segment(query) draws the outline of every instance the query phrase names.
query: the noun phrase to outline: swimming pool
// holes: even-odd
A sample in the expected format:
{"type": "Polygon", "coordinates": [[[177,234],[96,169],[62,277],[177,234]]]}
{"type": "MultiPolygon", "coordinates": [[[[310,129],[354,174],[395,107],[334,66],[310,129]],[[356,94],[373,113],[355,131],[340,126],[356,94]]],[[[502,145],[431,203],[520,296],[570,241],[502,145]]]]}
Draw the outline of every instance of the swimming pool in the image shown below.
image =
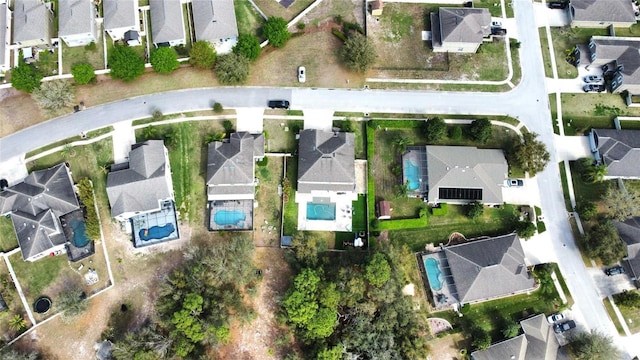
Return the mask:
{"type": "Polygon", "coordinates": [[[74,246],[79,248],[85,246],[89,243],[90,239],[86,236],[86,226],[84,221],[80,219],[72,218],[69,223],[73,231],[73,237],[72,242],[74,246]]]}
{"type": "Polygon", "coordinates": [[[307,216],[306,216],[308,220],[336,220],[336,203],[307,203],[307,216]]]}
{"type": "Polygon", "coordinates": [[[175,230],[174,224],[169,223],[163,226],[154,226],[148,229],[140,229],[139,234],[141,240],[146,241],[156,239],[161,239],[167,237],[172,234],[175,230]]]}
{"type": "Polygon", "coordinates": [[[408,190],[416,190],[420,188],[419,179],[419,167],[409,160],[404,160],[404,177],[408,184],[408,190]]]}
{"type": "Polygon", "coordinates": [[[217,210],[214,215],[214,220],[215,224],[219,226],[234,225],[238,225],[242,221],[246,221],[246,216],[244,212],[240,210],[217,210]]]}
{"type": "Polygon", "coordinates": [[[440,278],[442,274],[441,270],[440,270],[438,261],[433,258],[428,258],[424,260],[424,264],[428,279],[430,285],[433,290],[438,291],[442,289],[443,284],[440,278]]]}

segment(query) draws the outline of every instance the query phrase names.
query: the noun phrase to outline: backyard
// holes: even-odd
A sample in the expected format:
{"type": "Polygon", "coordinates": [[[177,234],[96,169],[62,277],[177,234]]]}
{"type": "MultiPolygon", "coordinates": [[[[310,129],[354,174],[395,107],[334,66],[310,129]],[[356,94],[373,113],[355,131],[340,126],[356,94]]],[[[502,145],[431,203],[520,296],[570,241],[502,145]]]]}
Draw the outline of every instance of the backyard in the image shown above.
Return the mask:
{"type": "Polygon", "coordinates": [[[282,182],[283,176],[283,165],[286,158],[277,156],[269,156],[258,162],[255,168],[259,184],[256,188],[255,200],[258,206],[254,208],[254,224],[253,235],[255,246],[279,246],[280,242],[280,232],[282,208],[282,198],[279,193],[278,189],[282,182]]]}
{"type": "MultiPolygon", "coordinates": [[[[78,63],[87,63],[91,64],[95,70],[105,69],[105,65],[104,50],[102,38],[99,38],[96,43],[91,43],[90,45],[74,47],[68,47],[63,41],[62,45],[63,67],[63,73],[67,74],[71,73],[72,66],[78,63]]],[[[103,34],[100,31],[99,34],[103,34]]]]}
{"type": "Polygon", "coordinates": [[[27,315],[17,291],[7,268],[5,261],[0,261],[0,294],[7,305],[8,309],[0,312],[0,334],[3,334],[10,339],[12,339],[21,332],[10,325],[10,321],[16,316],[20,316],[26,320],[26,326],[31,328],[27,315]]]}
{"type": "Polygon", "coordinates": [[[280,2],[271,0],[254,0],[255,3],[266,16],[269,17],[273,16],[278,17],[282,17],[285,21],[289,22],[290,21],[315,1],[316,0],[298,0],[294,1],[287,7],[283,6],[280,2]]]}
{"type": "Polygon", "coordinates": [[[252,35],[259,36],[260,31],[264,20],[260,15],[253,7],[249,1],[234,1],[235,12],[238,29],[239,34],[247,34],[252,35]]]}
{"type": "Polygon", "coordinates": [[[7,252],[16,248],[18,244],[15,232],[11,218],[3,215],[0,219],[0,252],[7,252]]]}

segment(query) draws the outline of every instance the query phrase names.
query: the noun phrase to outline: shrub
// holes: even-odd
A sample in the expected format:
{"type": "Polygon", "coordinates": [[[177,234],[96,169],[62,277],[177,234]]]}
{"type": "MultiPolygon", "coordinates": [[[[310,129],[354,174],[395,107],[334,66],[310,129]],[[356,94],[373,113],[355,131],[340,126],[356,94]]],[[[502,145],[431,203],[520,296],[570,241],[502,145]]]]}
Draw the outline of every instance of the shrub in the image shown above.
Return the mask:
{"type": "Polygon", "coordinates": [[[333,30],[332,28],[332,34],[334,35],[344,42],[346,42],[347,39],[345,35],[339,30],[334,28],[333,30]]]}
{"type": "Polygon", "coordinates": [[[540,221],[538,222],[537,223],[537,229],[538,233],[542,233],[546,231],[546,226],[544,222],[540,221]]]}
{"type": "Polygon", "coordinates": [[[446,134],[446,125],[444,121],[438,117],[433,117],[435,118],[430,119],[424,123],[423,128],[423,132],[425,136],[425,140],[429,143],[437,142],[443,138],[446,134]]]}
{"type": "Polygon", "coordinates": [[[37,69],[33,66],[22,62],[18,66],[10,70],[11,81],[11,85],[16,89],[27,93],[31,93],[36,88],[40,87],[40,82],[43,77],[42,73],[37,69]]]}
{"type": "Polygon", "coordinates": [[[91,239],[95,240],[100,239],[101,232],[100,231],[100,225],[95,208],[93,188],[89,179],[85,178],[79,181],[77,185],[79,197],[82,204],[84,206],[86,235],[91,239]]]}
{"type": "Polygon", "coordinates": [[[145,64],[143,59],[130,47],[120,45],[116,45],[109,54],[108,59],[108,63],[111,70],[110,76],[115,79],[121,79],[126,82],[132,81],[142,75],[145,70],[145,64]]]}
{"type": "Polygon", "coordinates": [[[175,70],[179,67],[179,63],[177,59],[177,53],[173,48],[169,47],[160,47],[152,51],[150,58],[150,62],[155,71],[159,73],[169,73],[175,70]]]}
{"type": "Polygon", "coordinates": [[[225,85],[235,85],[244,83],[249,75],[249,61],[245,56],[234,53],[230,53],[219,57],[218,58],[215,67],[215,71],[219,81],[225,85]]]}
{"type": "Polygon", "coordinates": [[[87,84],[95,80],[96,76],[94,72],[94,68],[91,64],[87,63],[76,63],[71,68],[71,72],[73,76],[75,83],[80,85],[87,84]]]}
{"type": "Polygon", "coordinates": [[[260,55],[262,50],[260,43],[257,37],[252,35],[246,34],[242,34],[238,37],[238,41],[233,48],[233,53],[244,56],[251,61],[255,61],[260,55]]]}
{"type": "Polygon", "coordinates": [[[457,126],[453,126],[450,131],[449,137],[454,140],[460,140],[462,137],[462,130],[461,126],[455,125],[457,126]]]}
{"type": "Polygon", "coordinates": [[[222,104],[218,102],[215,102],[213,106],[213,111],[216,113],[222,113],[224,110],[222,104]]]}
{"type": "Polygon", "coordinates": [[[447,214],[448,210],[448,205],[445,203],[441,203],[436,207],[432,207],[432,214],[435,216],[444,216],[447,214]]]}
{"type": "Polygon", "coordinates": [[[207,41],[196,41],[193,45],[189,52],[189,62],[193,65],[200,68],[205,69],[210,69],[214,66],[216,59],[216,52],[214,47],[207,41]]]}
{"type": "Polygon", "coordinates": [[[640,308],[640,293],[635,290],[629,291],[625,290],[621,293],[613,295],[614,300],[617,305],[622,306],[634,308],[640,308]]]}
{"type": "Polygon", "coordinates": [[[92,41],[92,42],[84,46],[84,49],[88,51],[93,51],[97,49],[96,43],[92,41]]]}
{"type": "Polygon", "coordinates": [[[268,157],[264,156],[266,157],[264,157],[256,162],[257,165],[260,166],[264,167],[265,166],[268,164],[268,157]]]}
{"type": "Polygon", "coordinates": [[[484,211],[484,207],[483,204],[477,201],[476,201],[469,203],[466,207],[466,215],[471,219],[477,219],[478,217],[482,216],[484,211]]]}
{"type": "Polygon", "coordinates": [[[306,26],[306,24],[302,22],[300,22],[295,26],[300,30],[304,30],[306,26]]]}
{"type": "Polygon", "coordinates": [[[263,33],[268,40],[271,45],[277,48],[283,47],[291,36],[291,34],[288,30],[287,23],[283,18],[271,16],[267,20],[264,25],[263,29],[263,33]]]}
{"type": "Polygon", "coordinates": [[[597,214],[598,211],[597,206],[594,202],[586,201],[580,201],[577,205],[576,210],[582,220],[590,220],[594,218],[597,214]]]}
{"type": "Polygon", "coordinates": [[[536,227],[532,222],[528,221],[519,221],[516,225],[516,232],[518,236],[524,239],[527,239],[535,235],[536,231],[536,227]]]}

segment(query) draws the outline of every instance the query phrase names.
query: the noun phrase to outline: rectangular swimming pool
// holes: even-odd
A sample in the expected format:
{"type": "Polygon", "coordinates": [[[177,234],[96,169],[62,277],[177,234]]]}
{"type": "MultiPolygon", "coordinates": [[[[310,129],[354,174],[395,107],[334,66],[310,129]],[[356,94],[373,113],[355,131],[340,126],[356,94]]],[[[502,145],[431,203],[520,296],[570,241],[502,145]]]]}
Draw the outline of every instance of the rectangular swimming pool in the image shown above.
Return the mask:
{"type": "Polygon", "coordinates": [[[242,226],[242,222],[246,221],[246,216],[243,211],[239,210],[217,210],[214,215],[214,221],[216,225],[221,226],[234,225],[238,226],[242,226]]]}
{"type": "Polygon", "coordinates": [[[309,202],[311,203],[307,203],[307,216],[306,216],[308,220],[336,220],[336,203],[315,203],[309,202]]]}
{"type": "Polygon", "coordinates": [[[442,276],[442,272],[439,267],[439,261],[433,258],[427,258],[424,260],[424,264],[430,286],[433,290],[438,291],[442,289],[443,283],[441,278],[442,276]]]}
{"type": "Polygon", "coordinates": [[[404,177],[408,184],[408,190],[413,191],[419,189],[420,185],[419,180],[419,170],[418,166],[409,160],[404,160],[404,177]]]}

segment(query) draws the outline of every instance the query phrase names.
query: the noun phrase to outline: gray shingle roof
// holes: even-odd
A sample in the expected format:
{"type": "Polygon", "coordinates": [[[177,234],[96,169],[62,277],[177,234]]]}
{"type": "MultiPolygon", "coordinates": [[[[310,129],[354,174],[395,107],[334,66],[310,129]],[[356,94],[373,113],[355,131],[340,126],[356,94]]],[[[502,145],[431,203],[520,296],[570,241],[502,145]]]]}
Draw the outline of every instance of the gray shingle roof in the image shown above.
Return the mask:
{"type": "Polygon", "coordinates": [[[193,0],[192,5],[196,41],[205,40],[213,42],[219,39],[229,38],[238,36],[238,31],[233,0],[193,0]]]}
{"type": "Polygon", "coordinates": [[[73,186],[71,176],[65,164],[60,164],[51,168],[32,172],[22,182],[8,188],[0,194],[0,215],[10,213],[22,254],[25,260],[56,245],[64,244],[66,240],[59,221],[59,217],[66,214],[79,209],[79,204],[73,186]]]}
{"type": "Polygon", "coordinates": [[[6,65],[10,65],[5,63],[5,56],[7,51],[5,41],[7,30],[8,23],[7,22],[7,16],[8,8],[7,3],[1,3],[0,6],[0,67],[6,65]]]}
{"type": "Polygon", "coordinates": [[[185,30],[182,9],[182,3],[178,0],[149,0],[150,10],[152,34],[152,39],[155,44],[165,43],[180,40],[185,40],[185,30]]]}
{"type": "Polygon", "coordinates": [[[455,146],[427,146],[428,201],[433,203],[438,202],[439,188],[482,188],[482,203],[503,203],[502,186],[508,173],[508,166],[502,150],[492,149],[479,149],[475,147],[455,146]]]}
{"type": "Polygon", "coordinates": [[[596,46],[593,48],[589,47],[591,53],[596,56],[594,61],[600,64],[604,64],[615,61],[616,65],[623,65],[622,75],[624,76],[624,84],[629,85],[635,85],[640,84],[640,56],[637,55],[640,53],[640,38],[621,37],[593,36],[590,43],[596,46]]]}
{"type": "Polygon", "coordinates": [[[309,193],[314,190],[325,191],[355,191],[355,170],[354,133],[330,132],[312,129],[301,130],[299,142],[298,177],[298,186],[297,191],[303,193],[309,193]]]}
{"type": "Polygon", "coordinates": [[[59,33],[60,36],[74,35],[84,33],[93,33],[93,23],[95,20],[95,6],[92,0],[59,0],[58,5],[58,11],[59,33]]]}
{"type": "Polygon", "coordinates": [[[104,25],[105,30],[130,27],[140,27],[136,20],[136,13],[138,10],[138,0],[103,0],[104,25]]]}
{"type": "Polygon", "coordinates": [[[620,238],[627,246],[627,255],[628,259],[627,262],[631,271],[632,271],[635,278],[640,278],[640,217],[634,217],[628,219],[623,222],[614,221],[613,223],[617,230],[620,238]]]}
{"type": "Polygon", "coordinates": [[[223,194],[227,195],[232,194],[253,194],[254,190],[254,174],[255,160],[264,156],[264,134],[251,134],[247,132],[240,132],[238,133],[232,133],[228,142],[213,142],[208,145],[207,177],[208,193],[210,195],[223,194]]]}
{"type": "Polygon", "coordinates": [[[640,162],[640,130],[592,129],[597,136],[598,146],[598,151],[603,161],[607,168],[607,176],[614,177],[640,177],[640,168],[638,165],[640,162]]]}
{"type": "Polygon", "coordinates": [[[465,303],[507,295],[516,292],[534,288],[534,280],[528,273],[523,250],[518,236],[514,233],[492,238],[472,241],[458,245],[450,246],[444,249],[458,295],[459,303],[465,303]]]}
{"type": "Polygon", "coordinates": [[[631,1],[625,0],[570,0],[570,13],[573,21],[613,22],[635,22],[635,16],[631,1]]]}
{"type": "Polygon", "coordinates": [[[15,0],[13,19],[14,24],[13,33],[14,43],[43,39],[46,41],[50,40],[50,32],[49,28],[53,20],[53,15],[50,9],[51,3],[44,3],[40,0],[15,0]]]}
{"type": "Polygon", "coordinates": [[[454,42],[482,43],[484,37],[488,36],[491,32],[490,28],[491,16],[487,8],[453,8],[441,7],[438,14],[440,39],[441,43],[454,42]]]}
{"type": "Polygon", "coordinates": [[[107,193],[111,207],[112,216],[116,217],[124,213],[133,212],[145,212],[159,208],[159,201],[171,198],[172,192],[165,178],[168,167],[166,161],[163,140],[150,140],[149,141],[133,145],[129,157],[129,162],[127,168],[110,172],[107,177],[107,193]]]}

